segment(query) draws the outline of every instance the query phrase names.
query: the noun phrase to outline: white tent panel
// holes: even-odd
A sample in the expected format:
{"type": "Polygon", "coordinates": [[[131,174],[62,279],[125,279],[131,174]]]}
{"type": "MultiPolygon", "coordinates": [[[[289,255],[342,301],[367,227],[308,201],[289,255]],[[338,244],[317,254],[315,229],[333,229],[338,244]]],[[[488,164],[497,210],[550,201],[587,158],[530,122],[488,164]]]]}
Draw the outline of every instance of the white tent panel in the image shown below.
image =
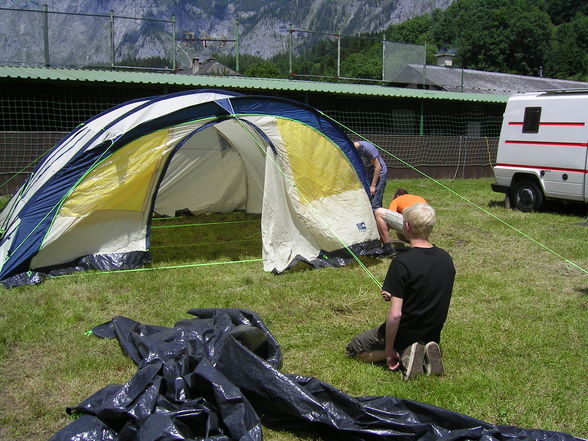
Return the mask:
{"type": "Polygon", "coordinates": [[[52,229],[53,234],[60,234],[59,240],[50,242],[37,253],[31,263],[31,268],[35,269],[65,263],[73,260],[82,255],[93,255],[119,253],[125,253],[133,251],[146,251],[146,244],[144,230],[146,219],[145,213],[132,211],[128,212],[117,211],[115,215],[111,212],[103,211],[93,213],[91,217],[81,220],[76,217],[59,217],[52,229]]]}
{"type": "Polygon", "coordinates": [[[103,114],[86,123],[84,126],[95,133],[97,133],[105,127],[111,124],[119,118],[123,116],[132,110],[137,108],[146,103],[150,100],[140,100],[133,102],[122,105],[103,114]]]}
{"type": "MultiPolygon", "coordinates": [[[[262,139],[254,127],[242,121],[232,120],[227,120],[215,126],[221,134],[239,153],[243,162],[247,177],[246,187],[247,189],[247,202],[246,211],[249,213],[261,213],[262,209],[265,168],[265,153],[268,147],[267,142],[262,139]]],[[[256,124],[261,124],[261,120],[270,118],[276,120],[272,117],[266,117],[258,118],[252,117],[246,119],[256,124]]]]}
{"type": "MultiPolygon", "coordinates": [[[[286,147],[284,139],[280,134],[280,128],[275,118],[256,122],[271,139],[277,154],[268,149],[266,165],[264,202],[262,217],[263,255],[265,271],[283,272],[295,257],[299,256],[309,261],[316,259],[321,250],[329,252],[344,248],[348,245],[379,239],[371,206],[364,189],[360,186],[345,191],[335,192],[320,198],[302,193],[300,187],[296,185],[288,151],[300,152],[295,149],[286,147]]],[[[316,164],[308,163],[308,179],[316,172],[316,164]]],[[[296,142],[297,138],[289,135],[289,143],[296,142]]],[[[297,171],[303,175],[307,172],[303,170],[297,171]]]]}
{"type": "Polygon", "coordinates": [[[281,272],[285,270],[295,257],[299,255],[309,260],[313,259],[320,253],[320,247],[314,242],[312,237],[306,235],[290,203],[287,186],[282,173],[275,165],[274,161],[269,154],[266,163],[265,186],[261,225],[263,247],[262,252],[264,270],[281,272]]]}
{"type": "Polygon", "coordinates": [[[350,244],[359,243],[375,240],[379,240],[375,219],[372,214],[371,207],[363,189],[358,189],[313,201],[307,206],[302,204],[300,208],[308,234],[314,234],[318,245],[324,250],[329,252],[341,249],[350,244]]]}
{"type": "Polygon", "coordinates": [[[211,92],[195,95],[191,94],[175,96],[168,98],[151,102],[149,105],[134,112],[119,121],[107,129],[104,133],[104,139],[115,139],[143,123],[154,120],[179,110],[200,104],[226,98],[230,96],[225,94],[211,92]]]}
{"type": "Polygon", "coordinates": [[[238,209],[244,209],[246,200],[245,183],[245,175],[241,159],[236,151],[229,149],[224,151],[215,128],[211,126],[195,134],[187,134],[179,150],[175,152],[160,186],[155,205],[154,211],[161,215],[174,216],[176,211],[186,209],[195,214],[219,212],[228,212],[238,209]]]}
{"type": "Polygon", "coordinates": [[[344,248],[350,244],[378,240],[377,229],[369,201],[363,189],[353,190],[310,202],[301,202],[296,190],[284,176],[272,160],[268,159],[266,166],[266,186],[261,226],[262,232],[264,270],[282,272],[288,267],[293,258],[299,256],[309,261],[316,259],[321,250],[329,252],[344,248]]]}

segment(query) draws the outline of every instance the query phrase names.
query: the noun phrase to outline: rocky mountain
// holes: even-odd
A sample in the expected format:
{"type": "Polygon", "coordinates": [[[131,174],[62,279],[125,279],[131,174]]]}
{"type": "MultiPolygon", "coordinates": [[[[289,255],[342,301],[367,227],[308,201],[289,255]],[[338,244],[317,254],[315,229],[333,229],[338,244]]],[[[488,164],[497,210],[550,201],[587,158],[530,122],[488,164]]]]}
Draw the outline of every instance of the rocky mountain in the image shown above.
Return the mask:
{"type": "Polygon", "coordinates": [[[241,54],[250,54],[266,58],[287,51],[291,29],[297,29],[292,34],[292,42],[295,47],[303,45],[313,38],[329,38],[329,32],[350,35],[380,31],[391,25],[439,9],[446,8],[455,0],[158,0],[4,0],[0,12],[0,54],[0,62],[4,64],[35,63],[44,64],[48,57],[50,65],[108,65],[113,59],[112,42],[115,48],[114,62],[126,59],[159,57],[171,59],[172,47],[172,17],[174,17],[178,65],[186,65],[193,56],[204,57],[213,52],[235,51],[237,37],[241,54]],[[43,11],[46,4],[49,15],[41,12],[20,12],[12,9],[43,11]],[[44,32],[45,19],[48,25],[47,39],[44,32]],[[48,51],[44,48],[48,40],[48,51]]]}

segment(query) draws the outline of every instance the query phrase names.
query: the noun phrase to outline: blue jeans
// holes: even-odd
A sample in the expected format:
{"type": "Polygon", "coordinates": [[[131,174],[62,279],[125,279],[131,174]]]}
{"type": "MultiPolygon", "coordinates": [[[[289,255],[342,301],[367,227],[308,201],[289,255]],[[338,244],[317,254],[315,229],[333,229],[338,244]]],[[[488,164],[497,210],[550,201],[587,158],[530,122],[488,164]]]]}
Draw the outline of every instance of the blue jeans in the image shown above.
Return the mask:
{"type": "Polygon", "coordinates": [[[380,178],[376,187],[375,195],[371,196],[370,194],[370,200],[372,208],[372,209],[381,208],[382,204],[383,196],[386,184],[386,179],[381,177],[380,178]]]}

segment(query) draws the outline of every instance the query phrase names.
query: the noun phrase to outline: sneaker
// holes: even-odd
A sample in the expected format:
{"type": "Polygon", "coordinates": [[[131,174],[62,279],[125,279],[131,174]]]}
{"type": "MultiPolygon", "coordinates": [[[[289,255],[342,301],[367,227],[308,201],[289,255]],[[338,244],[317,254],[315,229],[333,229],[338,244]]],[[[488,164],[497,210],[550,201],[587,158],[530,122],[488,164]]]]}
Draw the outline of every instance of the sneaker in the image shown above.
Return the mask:
{"type": "Polygon", "coordinates": [[[424,369],[427,375],[442,375],[444,371],[441,358],[441,351],[439,345],[433,341],[426,344],[424,350],[424,369]]]}
{"type": "Polygon", "coordinates": [[[384,256],[394,257],[397,254],[395,250],[390,242],[383,244],[382,251],[384,256]]]}
{"type": "Polygon", "coordinates": [[[423,374],[424,350],[424,346],[420,343],[416,342],[418,343],[414,343],[404,350],[401,356],[401,362],[404,369],[404,380],[408,380],[416,377],[423,374]]]}

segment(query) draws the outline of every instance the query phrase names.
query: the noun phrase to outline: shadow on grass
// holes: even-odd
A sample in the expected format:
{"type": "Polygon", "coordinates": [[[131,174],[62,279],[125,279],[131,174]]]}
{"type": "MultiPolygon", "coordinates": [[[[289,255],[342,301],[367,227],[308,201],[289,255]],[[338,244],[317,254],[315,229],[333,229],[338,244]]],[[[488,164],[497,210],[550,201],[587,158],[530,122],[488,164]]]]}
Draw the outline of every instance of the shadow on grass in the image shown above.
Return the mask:
{"type": "MultiPolygon", "coordinates": [[[[217,241],[213,247],[209,244],[191,243],[181,243],[177,245],[156,245],[152,247],[152,263],[156,266],[171,264],[187,264],[198,262],[238,261],[262,258],[262,249],[261,238],[249,239],[238,241],[217,241]]],[[[390,262],[392,258],[384,256],[377,257],[359,256],[358,258],[362,264],[368,268],[378,265],[384,260],[390,262]]],[[[287,270],[288,273],[309,271],[315,269],[313,266],[305,262],[299,262],[287,270]]],[[[357,261],[353,260],[345,266],[350,267],[358,265],[357,261]]]]}
{"type": "Polygon", "coordinates": [[[171,262],[182,262],[186,263],[206,261],[235,261],[261,258],[261,238],[249,239],[245,239],[240,241],[217,241],[212,244],[208,242],[180,243],[177,245],[169,245],[153,246],[151,250],[154,264],[163,264],[171,262]]]}
{"type": "Polygon", "coordinates": [[[500,201],[494,200],[492,200],[486,205],[491,208],[497,207],[506,208],[504,200],[498,200],[500,201]]]}
{"type": "Polygon", "coordinates": [[[236,261],[261,258],[262,250],[260,228],[260,215],[249,214],[241,212],[194,216],[183,214],[175,218],[160,218],[153,221],[151,232],[151,250],[154,264],[159,265],[172,263],[177,264],[186,263],[220,261],[236,261]]]}
{"type": "MultiPolygon", "coordinates": [[[[239,261],[262,258],[262,243],[260,227],[260,216],[240,213],[234,213],[192,216],[184,214],[175,218],[156,218],[152,224],[150,249],[152,254],[152,263],[156,266],[191,264],[197,262],[239,261]]],[[[380,263],[382,259],[391,259],[387,257],[376,257],[360,256],[360,261],[367,267],[372,267],[380,263]]],[[[312,270],[312,266],[301,261],[287,271],[289,272],[300,272],[312,270]]],[[[403,248],[404,244],[396,242],[393,246],[403,248]]],[[[357,265],[357,262],[350,262],[349,266],[357,265]]]]}
{"type": "Polygon", "coordinates": [[[556,201],[548,201],[545,205],[543,212],[573,217],[580,217],[582,221],[586,220],[588,213],[588,205],[585,204],[556,201]]]}
{"type": "MultiPolygon", "coordinates": [[[[588,204],[560,201],[546,201],[540,212],[572,217],[578,217],[582,219],[581,224],[588,224],[588,204]]],[[[505,201],[503,200],[493,200],[488,202],[487,206],[491,208],[497,207],[506,208],[505,201]]]]}

